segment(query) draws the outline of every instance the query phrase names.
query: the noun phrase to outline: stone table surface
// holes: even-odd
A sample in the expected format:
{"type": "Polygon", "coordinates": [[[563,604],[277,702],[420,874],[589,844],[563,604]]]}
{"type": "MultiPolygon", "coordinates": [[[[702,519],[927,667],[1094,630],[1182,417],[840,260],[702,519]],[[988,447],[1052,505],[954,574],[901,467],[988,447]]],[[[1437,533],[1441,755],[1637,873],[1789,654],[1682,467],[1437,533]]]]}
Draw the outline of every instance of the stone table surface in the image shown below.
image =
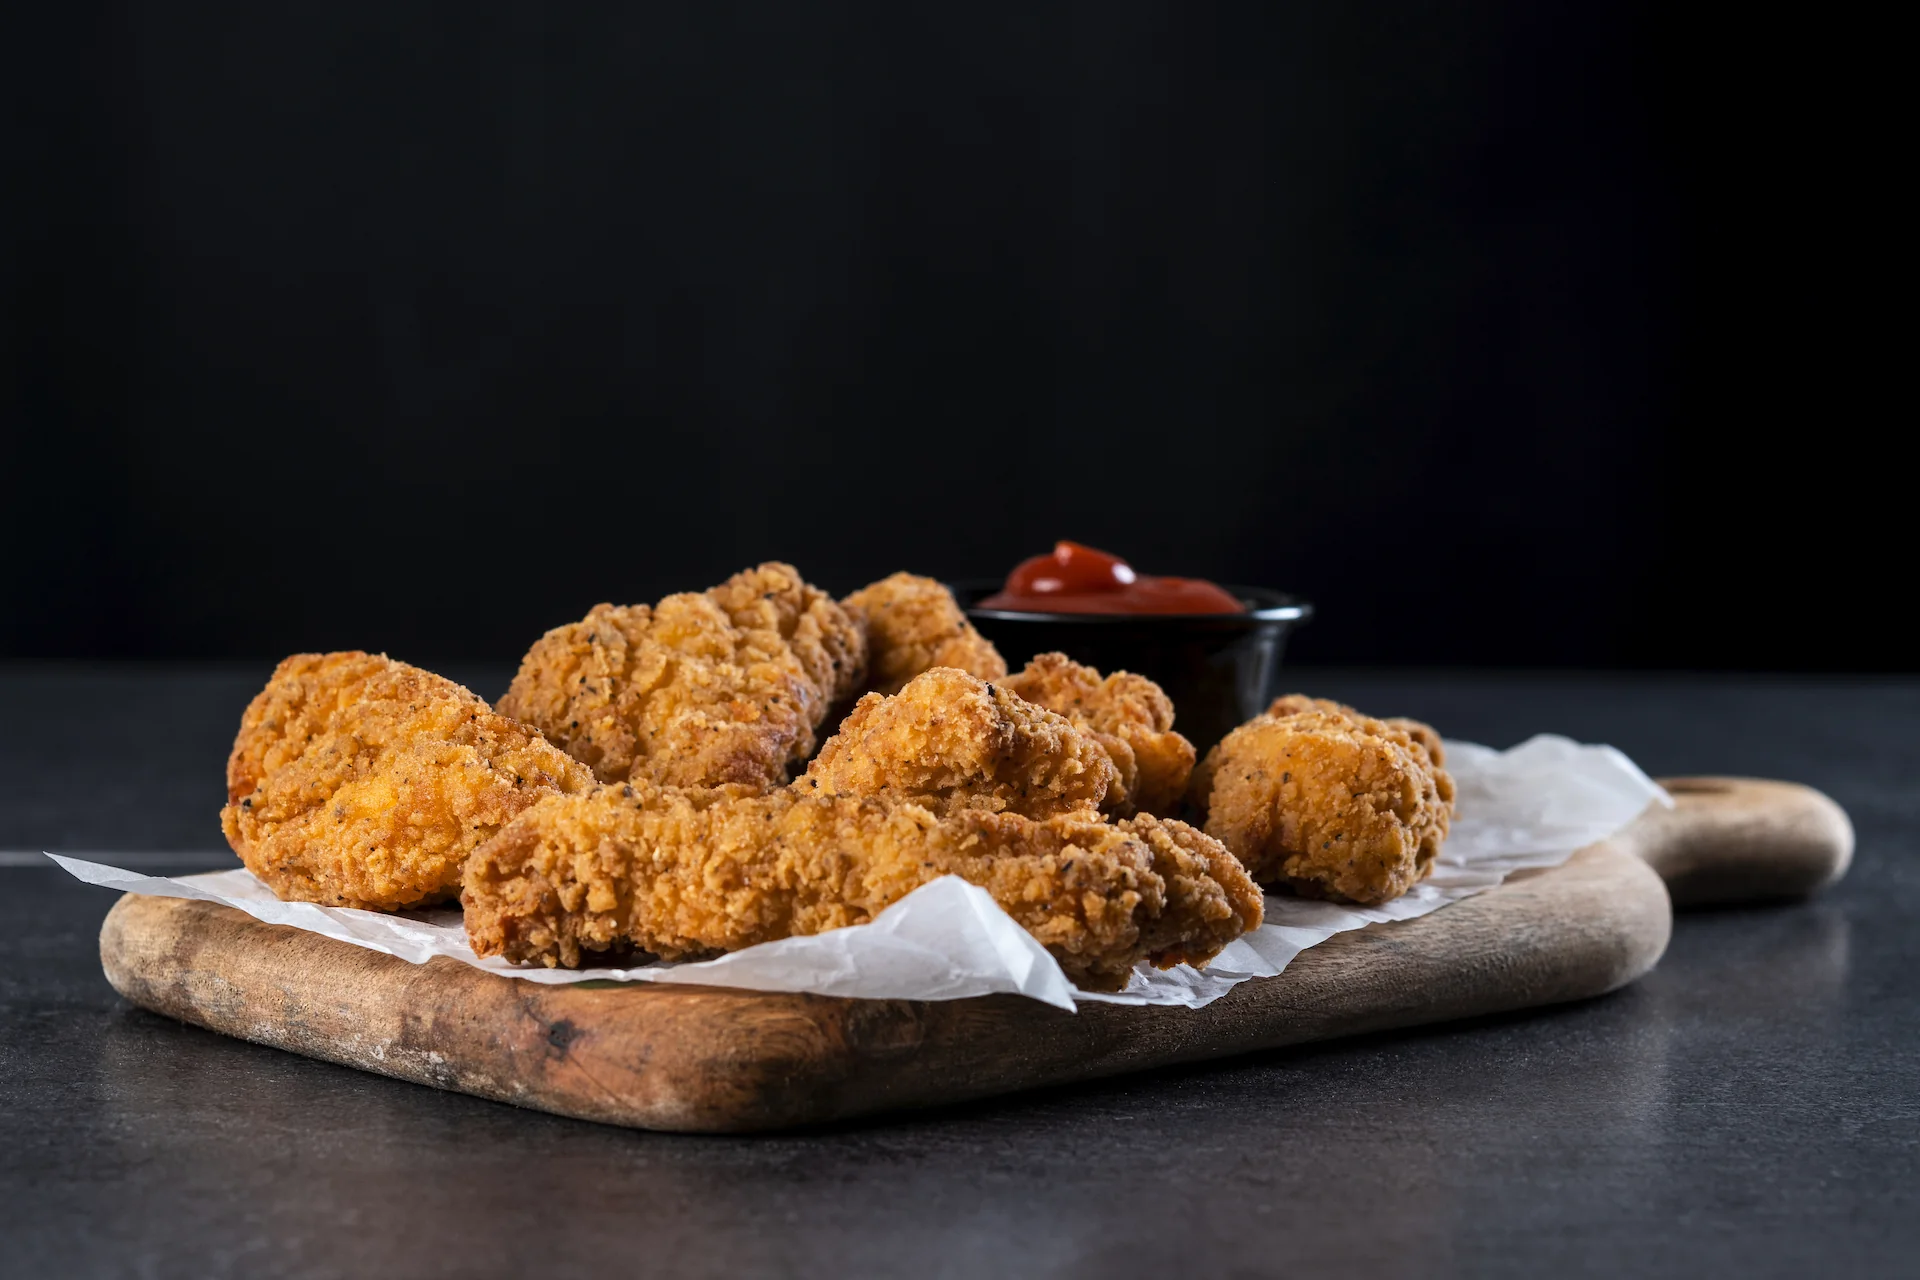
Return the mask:
{"type": "MultiPolygon", "coordinates": [[[[176,1024],[123,1003],[100,976],[95,937],[113,896],[42,864],[38,850],[108,856],[149,871],[229,866],[215,823],[224,757],[236,719],[267,667],[0,668],[0,1274],[31,1276],[873,1275],[878,1276],[1767,1275],[1920,1274],[1920,683],[1913,680],[1301,670],[1288,682],[1377,711],[1423,716],[1453,736],[1507,746],[1538,730],[1615,743],[1655,774],[1726,773],[1800,780],[1827,790],[1852,813],[1860,848],[1848,880],[1808,905],[1686,914],[1656,971],[1621,993],[1575,1006],[1295,1049],[809,1132],[722,1139],[603,1128],[364,1074],[176,1024]]],[[[449,668],[487,697],[499,694],[507,671],[449,668]]]]}

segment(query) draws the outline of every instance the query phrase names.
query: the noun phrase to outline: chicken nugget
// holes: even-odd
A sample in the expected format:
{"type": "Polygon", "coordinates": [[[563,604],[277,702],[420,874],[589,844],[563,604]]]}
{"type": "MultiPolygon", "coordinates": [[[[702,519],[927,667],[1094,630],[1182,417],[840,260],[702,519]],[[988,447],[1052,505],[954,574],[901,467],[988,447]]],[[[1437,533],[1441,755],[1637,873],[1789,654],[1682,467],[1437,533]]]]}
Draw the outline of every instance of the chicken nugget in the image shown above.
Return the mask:
{"type": "MultiPolygon", "coordinates": [[[[1331,712],[1359,721],[1373,719],[1352,707],[1330,699],[1314,698],[1304,694],[1294,693],[1275,698],[1263,714],[1270,716],[1280,716],[1313,710],[1331,712]]],[[[1414,719],[1402,717],[1381,717],[1381,722],[1404,732],[1424,749],[1434,766],[1445,767],[1444,743],[1439,733],[1429,725],[1414,719]]]]}
{"type": "Polygon", "coordinates": [[[572,968],[590,953],[639,951],[666,959],[694,958],[866,922],[919,886],[951,873],[980,886],[1051,952],[1071,979],[1086,989],[1119,990],[1137,961],[1202,964],[1261,919],[1262,897],[1233,856],[1193,828],[1146,818],[1115,826],[1078,814],[1038,821],[1012,814],[965,811],[943,818],[916,804],[803,794],[800,787],[755,794],[737,787],[690,791],[642,784],[554,798],[531,809],[477,853],[469,866],[463,899],[469,940],[477,954],[572,968]]]}
{"type": "Polygon", "coordinates": [[[1215,747],[1195,773],[1192,797],[1208,832],[1237,854],[1257,882],[1308,896],[1376,905],[1399,896],[1428,875],[1450,827],[1453,782],[1406,733],[1378,721],[1320,709],[1279,716],[1261,716],[1237,728],[1215,747]]]}
{"type": "Polygon", "coordinates": [[[820,792],[911,801],[944,815],[964,808],[1012,812],[1035,818],[1098,808],[1116,782],[1116,769],[1105,749],[1066,718],[953,667],[936,667],[912,679],[895,695],[866,694],[811,763],[802,782],[820,792]]]}
{"type": "Polygon", "coordinates": [[[786,782],[788,767],[811,755],[828,700],[790,644],[772,627],[741,628],[714,597],[700,592],[668,596],[653,607],[598,605],[583,620],[550,631],[532,646],[499,706],[502,712],[531,724],[606,783],[645,779],[689,787],[736,783],[776,786],[786,782]]]}
{"type": "Polygon", "coordinates": [[[344,652],[294,655],[282,662],[246,710],[227,766],[228,802],[220,814],[224,834],[245,865],[283,899],[380,910],[429,906],[457,895],[467,854],[543,795],[590,789],[591,773],[524,725],[492,712],[484,701],[452,681],[380,655],[344,652]]]}
{"type": "Polygon", "coordinates": [[[1118,771],[1119,784],[1109,795],[1106,810],[1123,816],[1136,811],[1159,814],[1170,813],[1186,791],[1197,757],[1193,743],[1172,729],[1176,708],[1158,684],[1146,677],[1121,670],[1107,675],[1056,652],[1038,655],[1021,671],[1006,678],[1005,686],[1027,700],[1067,716],[1077,726],[1090,733],[1107,749],[1118,771]]]}
{"type": "Polygon", "coordinates": [[[934,667],[952,667],[990,681],[1006,676],[1007,665],[995,647],[971,625],[948,589],[936,580],[900,572],[851,594],[842,603],[863,622],[869,645],[869,688],[883,694],[897,693],[909,680],[934,667]]]}

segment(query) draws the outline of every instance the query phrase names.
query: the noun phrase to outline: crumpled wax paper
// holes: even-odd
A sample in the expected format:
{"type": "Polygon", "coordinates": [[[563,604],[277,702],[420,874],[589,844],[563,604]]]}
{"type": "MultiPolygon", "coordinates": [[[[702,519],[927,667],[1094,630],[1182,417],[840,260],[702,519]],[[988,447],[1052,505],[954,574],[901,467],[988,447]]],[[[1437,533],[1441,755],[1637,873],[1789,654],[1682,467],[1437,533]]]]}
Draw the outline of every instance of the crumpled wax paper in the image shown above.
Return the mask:
{"type": "Polygon", "coordinates": [[[601,980],[671,982],[847,997],[940,1000],[1004,992],[1021,994],[1072,1011],[1080,1001],[1201,1008],[1243,981],[1279,974],[1297,954],[1337,933],[1374,923],[1412,919],[1498,885],[1513,871],[1558,865],[1576,850],[1619,831],[1653,802],[1671,806],[1672,800],[1623,754],[1610,747],[1585,745],[1544,734],[1504,752],[1469,743],[1447,743],[1448,767],[1457,785],[1457,816],[1431,876],[1402,898],[1373,909],[1269,894],[1263,926],[1232,943],[1203,971],[1184,965],[1163,972],[1142,964],[1120,994],[1078,991],[1043,947],[999,908],[987,892],[951,875],[923,886],[864,925],[766,943],[708,961],[572,970],[525,967],[476,956],[468,946],[458,907],[394,914],[281,901],[248,871],[236,869],[174,878],[157,877],[49,854],[58,864],[85,882],[137,894],[206,900],[232,906],[266,923],[289,925],[415,962],[443,955],[488,971],[546,984],[601,980]]]}

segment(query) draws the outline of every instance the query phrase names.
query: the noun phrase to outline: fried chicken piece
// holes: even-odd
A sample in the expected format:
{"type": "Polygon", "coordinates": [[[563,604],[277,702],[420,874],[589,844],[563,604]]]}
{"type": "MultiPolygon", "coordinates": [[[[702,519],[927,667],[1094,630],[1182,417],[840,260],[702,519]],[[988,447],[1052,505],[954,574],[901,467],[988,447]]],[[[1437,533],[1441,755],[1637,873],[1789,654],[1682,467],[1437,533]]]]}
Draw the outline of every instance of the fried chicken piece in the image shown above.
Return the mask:
{"type": "Polygon", "coordinates": [[[1096,669],[1076,662],[1059,652],[1035,656],[1025,669],[1006,678],[1005,686],[1025,699],[1067,716],[1078,727],[1090,733],[1106,748],[1118,771],[1119,785],[1108,797],[1107,810],[1120,815],[1137,812],[1169,814],[1185,792],[1197,758],[1193,744],[1173,729],[1174,705],[1157,683],[1143,676],[1121,670],[1103,677],[1096,669]]]}
{"type": "MultiPolygon", "coordinates": [[[[647,780],[693,787],[735,782],[773,787],[785,783],[788,767],[809,757],[829,700],[801,657],[774,625],[740,627],[713,593],[684,593],[666,597],[652,607],[597,605],[582,621],[551,630],[531,647],[499,708],[535,727],[604,782],[647,780]]],[[[823,635],[814,659],[830,672],[832,649],[823,635]]],[[[743,617],[753,612],[730,585],[723,590],[743,617]]]]}
{"type": "Polygon", "coordinates": [[[944,815],[966,808],[1015,813],[1034,818],[1098,808],[1118,779],[1114,764],[1103,746],[1062,716],[957,669],[938,666],[914,678],[892,697],[871,693],[863,697],[809,767],[803,782],[823,793],[912,801],[944,815]]]}
{"type": "Polygon", "coordinates": [[[1298,692],[1275,698],[1262,715],[1269,717],[1281,717],[1307,711],[1319,711],[1341,716],[1363,727],[1382,725],[1405,734],[1419,748],[1416,752],[1434,770],[1436,787],[1441,795],[1450,819],[1454,811],[1455,788],[1451,777],[1444,769],[1446,757],[1444,741],[1438,731],[1426,723],[1406,717],[1371,717],[1351,706],[1331,699],[1315,698],[1298,692]]]}
{"type": "Polygon", "coordinates": [[[866,680],[868,653],[865,626],[826,592],[806,582],[793,566],[780,562],[768,562],[737,574],[707,592],[741,630],[776,630],[792,649],[829,704],[849,697],[860,689],[866,680]]]}
{"type": "Polygon", "coordinates": [[[1115,826],[1078,814],[1038,821],[1012,814],[965,811],[943,818],[916,804],[805,794],[803,786],[756,794],[739,787],[692,790],[635,785],[549,799],[526,812],[479,851],[469,864],[463,900],[469,940],[478,955],[572,967],[590,952],[638,950],[667,959],[694,958],[866,922],[922,884],[952,873],[982,887],[1053,954],[1071,979],[1088,989],[1120,989],[1137,961],[1202,964],[1261,919],[1262,897],[1237,861],[1215,841],[1182,824],[1143,817],[1115,826]]]}
{"type": "Polygon", "coordinates": [[[1374,905],[1399,897],[1428,874],[1449,829],[1454,793],[1452,780],[1406,732],[1367,717],[1317,709],[1276,716],[1262,715],[1236,729],[1211,751],[1195,773],[1190,796],[1208,831],[1238,856],[1258,883],[1310,896],[1374,905]]]}
{"type": "MultiPolygon", "coordinates": [[[[1372,719],[1354,708],[1330,699],[1314,698],[1304,694],[1294,693],[1275,698],[1263,714],[1270,716],[1279,716],[1314,710],[1330,712],[1358,721],[1372,719]]],[[[1445,767],[1444,743],[1439,732],[1423,722],[1405,717],[1382,717],[1382,722],[1405,733],[1423,748],[1434,766],[1445,767]]]]}
{"type": "Polygon", "coordinates": [[[936,580],[900,572],[851,594],[842,603],[863,622],[869,645],[869,688],[883,694],[897,693],[909,680],[934,667],[952,667],[990,681],[1006,676],[1008,668],[998,651],[971,625],[948,589],[936,580]]]}
{"type": "Polygon", "coordinates": [[[543,795],[589,790],[594,784],[590,772],[523,725],[491,711],[484,701],[452,681],[377,654],[297,654],[283,661],[246,710],[227,767],[228,801],[220,816],[225,836],[248,868],[283,899],[387,911],[429,905],[457,895],[468,854],[543,795]]]}

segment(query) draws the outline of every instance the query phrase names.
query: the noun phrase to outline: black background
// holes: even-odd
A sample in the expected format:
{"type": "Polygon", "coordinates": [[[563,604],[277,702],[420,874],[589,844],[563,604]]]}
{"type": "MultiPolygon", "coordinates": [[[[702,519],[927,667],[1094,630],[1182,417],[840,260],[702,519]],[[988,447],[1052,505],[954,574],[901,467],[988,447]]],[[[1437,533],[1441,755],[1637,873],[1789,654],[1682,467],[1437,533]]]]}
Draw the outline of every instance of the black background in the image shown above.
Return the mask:
{"type": "Polygon", "coordinates": [[[5,60],[12,124],[0,283],[5,361],[0,657],[255,657],[352,645],[418,660],[515,658],[535,634],[603,600],[647,600],[779,556],[840,591],[900,567],[949,577],[993,574],[1064,536],[1119,550],[1143,569],[1284,587],[1320,604],[1294,655],[1327,662],[1907,669],[1912,650],[1887,622],[1898,511],[1869,500],[1834,373],[1810,355],[1836,315],[1815,297],[1843,254],[1796,213],[1793,198],[1825,180],[1804,84],[1754,51],[1762,36],[1647,5],[764,4],[541,6],[483,1],[457,5],[54,5],[9,14],[5,60]]]}

